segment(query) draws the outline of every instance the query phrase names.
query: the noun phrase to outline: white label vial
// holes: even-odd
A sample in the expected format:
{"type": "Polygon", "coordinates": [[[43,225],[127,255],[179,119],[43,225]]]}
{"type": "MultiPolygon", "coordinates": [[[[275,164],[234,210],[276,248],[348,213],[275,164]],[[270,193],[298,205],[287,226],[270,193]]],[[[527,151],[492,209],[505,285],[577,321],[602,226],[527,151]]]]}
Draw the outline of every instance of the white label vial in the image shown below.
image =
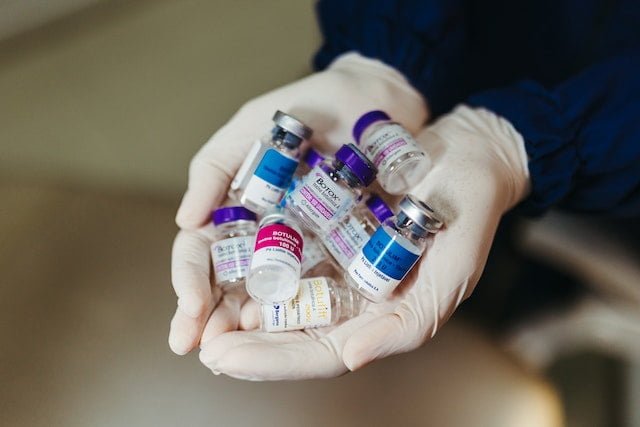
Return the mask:
{"type": "Polygon", "coordinates": [[[299,291],[295,298],[283,304],[265,305],[261,306],[262,314],[262,329],[268,332],[277,332],[329,326],[332,322],[332,310],[329,283],[327,279],[323,277],[318,278],[302,279],[300,283],[299,291]]]}
{"type": "Polygon", "coordinates": [[[221,240],[212,244],[211,251],[216,283],[228,283],[237,279],[241,279],[246,277],[249,268],[254,242],[254,236],[241,236],[221,240]]]}
{"type": "Polygon", "coordinates": [[[329,252],[336,260],[340,266],[346,269],[354,258],[370,237],[367,231],[362,225],[361,220],[352,215],[345,221],[339,223],[335,228],[331,229],[327,235],[322,239],[323,243],[329,252]]]}

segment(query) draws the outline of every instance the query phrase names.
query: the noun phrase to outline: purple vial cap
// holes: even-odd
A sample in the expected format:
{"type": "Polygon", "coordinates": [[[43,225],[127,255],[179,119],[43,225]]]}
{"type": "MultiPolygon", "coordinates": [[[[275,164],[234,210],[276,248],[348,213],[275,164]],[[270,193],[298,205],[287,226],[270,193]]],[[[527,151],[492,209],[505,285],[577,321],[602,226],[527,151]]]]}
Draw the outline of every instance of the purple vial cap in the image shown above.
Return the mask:
{"type": "Polygon", "coordinates": [[[390,116],[383,111],[379,110],[375,110],[366,113],[359,118],[356,122],[353,128],[352,134],[355,140],[359,145],[360,139],[365,130],[372,124],[379,121],[383,121],[390,120],[390,116]]]}
{"type": "Polygon", "coordinates": [[[382,198],[375,194],[371,194],[365,203],[367,207],[378,220],[381,224],[387,219],[393,216],[394,214],[390,207],[386,204],[382,198]]]}
{"type": "Polygon", "coordinates": [[[312,169],[320,163],[325,160],[325,157],[320,153],[312,148],[309,148],[305,154],[303,158],[303,161],[312,169]]]}
{"type": "Polygon", "coordinates": [[[217,209],[212,213],[211,218],[214,225],[219,225],[230,222],[240,220],[256,221],[257,217],[255,213],[242,206],[234,206],[232,207],[224,207],[217,209]]]}
{"type": "Polygon", "coordinates": [[[341,162],[352,171],[355,176],[359,179],[364,186],[367,186],[373,182],[377,174],[377,169],[373,163],[367,159],[365,155],[353,144],[345,144],[335,153],[335,159],[341,162]]]}

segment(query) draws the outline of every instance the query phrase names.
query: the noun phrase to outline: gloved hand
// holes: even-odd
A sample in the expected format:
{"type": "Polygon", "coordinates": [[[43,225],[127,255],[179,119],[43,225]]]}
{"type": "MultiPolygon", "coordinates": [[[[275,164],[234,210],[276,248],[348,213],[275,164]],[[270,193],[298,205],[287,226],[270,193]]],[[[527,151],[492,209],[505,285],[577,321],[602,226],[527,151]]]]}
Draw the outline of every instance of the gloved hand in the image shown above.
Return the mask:
{"type": "MultiPolygon", "coordinates": [[[[529,187],[527,158],[522,138],[507,121],[488,111],[460,106],[452,113],[420,132],[417,138],[432,157],[433,168],[424,180],[412,193],[432,206],[445,220],[446,227],[435,235],[426,254],[388,301],[381,304],[369,304],[362,314],[334,328],[278,333],[266,333],[255,331],[236,331],[223,334],[205,343],[200,354],[200,360],[215,373],[223,373],[237,378],[257,380],[300,379],[337,376],[349,370],[355,370],[376,359],[413,350],[431,338],[464,299],[470,295],[482,272],[498,224],[502,215],[526,195],[529,187]]],[[[242,319],[256,317],[243,313],[242,319]]],[[[253,306],[247,303],[245,309],[253,306]]]]}
{"type": "Polygon", "coordinates": [[[184,354],[199,343],[205,322],[216,306],[209,328],[210,336],[236,328],[238,321],[240,294],[225,296],[222,301],[229,303],[220,306],[220,293],[214,295],[210,286],[209,251],[212,230],[205,224],[212,209],[220,205],[226,195],[230,182],[254,141],[270,131],[273,125],[271,119],[277,109],[292,114],[314,129],[314,145],[331,153],[351,139],[351,127],[361,114],[374,109],[384,110],[411,131],[416,132],[428,118],[427,107],[421,95],[413,89],[400,73],[381,62],[350,53],[340,57],[326,70],[261,96],[245,104],[202,148],[193,159],[190,166],[188,187],[175,220],[181,229],[174,244],[172,259],[172,280],[178,299],[178,308],[173,320],[169,338],[170,347],[178,354],[184,354]]]}

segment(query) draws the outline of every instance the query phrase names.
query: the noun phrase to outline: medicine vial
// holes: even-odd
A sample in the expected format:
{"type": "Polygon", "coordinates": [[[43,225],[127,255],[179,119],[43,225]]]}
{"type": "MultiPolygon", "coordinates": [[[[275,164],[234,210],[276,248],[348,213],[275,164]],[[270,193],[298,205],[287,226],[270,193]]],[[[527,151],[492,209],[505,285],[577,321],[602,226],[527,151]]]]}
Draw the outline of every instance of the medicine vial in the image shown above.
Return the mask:
{"type": "Polygon", "coordinates": [[[280,206],[282,207],[286,206],[287,197],[298,185],[302,180],[302,178],[308,174],[312,169],[325,160],[325,156],[316,150],[310,147],[302,157],[298,167],[295,172],[290,185],[287,191],[281,201],[280,206]]]}
{"type": "Polygon", "coordinates": [[[227,288],[244,283],[248,271],[253,250],[257,224],[256,214],[241,206],[223,207],[216,210],[212,213],[212,219],[215,229],[215,240],[211,247],[211,254],[216,284],[223,288],[227,288]]]}
{"type": "Polygon", "coordinates": [[[375,179],[377,171],[374,165],[352,144],[344,145],[336,152],[334,160],[326,160],[315,167],[306,175],[298,186],[286,198],[286,209],[293,213],[305,227],[318,235],[323,235],[345,216],[361,198],[361,188],[366,187],[375,179]]]}
{"type": "Polygon", "coordinates": [[[315,235],[310,232],[303,232],[303,238],[304,242],[302,255],[301,272],[301,276],[304,277],[309,271],[313,269],[319,264],[327,260],[328,256],[323,247],[322,243],[315,235]]]}
{"type": "Polygon", "coordinates": [[[391,120],[385,112],[377,110],[368,112],[360,117],[355,124],[353,130],[353,136],[366,155],[375,165],[379,169],[378,180],[385,191],[393,195],[405,194],[415,187],[425,177],[431,166],[430,158],[420,149],[417,143],[410,133],[399,124],[391,120]]]}
{"type": "Polygon", "coordinates": [[[254,144],[230,185],[229,196],[256,213],[263,214],[278,204],[289,187],[293,176],[299,162],[299,148],[302,141],[309,138],[313,131],[296,118],[278,110],[273,117],[275,125],[270,134],[254,144]]]}
{"type": "Polygon", "coordinates": [[[428,237],[442,228],[443,224],[429,206],[409,194],[400,201],[398,214],[384,222],[371,237],[351,263],[345,273],[345,281],[367,299],[373,302],[381,302],[387,298],[416,263],[426,247],[428,237]]]}
{"type": "Polygon", "coordinates": [[[301,275],[301,264],[303,248],[303,242],[302,231],[294,219],[281,209],[276,209],[268,214],[260,221],[256,235],[253,255],[250,264],[250,270],[247,278],[246,287],[248,294],[261,304],[272,304],[281,303],[289,300],[297,294],[299,282],[301,275]]]}
{"type": "Polygon", "coordinates": [[[329,253],[343,269],[347,269],[349,265],[365,244],[374,233],[378,227],[394,214],[390,208],[379,196],[372,194],[364,204],[360,204],[355,207],[352,212],[348,215],[326,234],[321,238],[322,242],[329,253]]]}
{"type": "Polygon", "coordinates": [[[298,293],[295,298],[283,304],[261,305],[261,330],[268,332],[276,332],[307,329],[329,326],[356,316],[360,313],[363,306],[359,294],[351,289],[337,284],[333,279],[325,277],[301,279],[298,293]]]}

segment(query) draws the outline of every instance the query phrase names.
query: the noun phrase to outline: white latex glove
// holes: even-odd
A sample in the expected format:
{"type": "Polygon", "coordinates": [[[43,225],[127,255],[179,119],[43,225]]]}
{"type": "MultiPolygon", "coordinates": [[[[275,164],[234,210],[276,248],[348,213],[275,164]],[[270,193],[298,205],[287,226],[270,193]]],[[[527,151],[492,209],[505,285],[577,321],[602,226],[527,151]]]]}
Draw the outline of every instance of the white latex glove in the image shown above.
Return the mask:
{"type": "MultiPolygon", "coordinates": [[[[362,314],[334,328],[278,333],[266,333],[255,331],[236,331],[223,334],[204,344],[199,359],[215,373],[223,373],[238,378],[256,380],[299,379],[337,376],[349,370],[355,370],[376,359],[413,350],[430,339],[464,299],[470,295],[482,272],[498,224],[503,213],[512,207],[527,194],[529,184],[526,154],[522,138],[507,121],[486,110],[469,108],[462,106],[418,134],[418,139],[432,156],[433,168],[424,180],[412,193],[429,203],[445,220],[446,228],[436,234],[427,253],[388,301],[381,304],[369,304],[362,314]]],[[[243,313],[243,319],[252,317],[243,313]]]]}
{"type": "Polygon", "coordinates": [[[269,132],[273,125],[271,118],[277,109],[292,114],[314,129],[313,144],[331,153],[344,143],[351,141],[351,128],[360,115],[374,109],[384,110],[411,131],[416,132],[428,118],[427,107],[421,95],[412,88],[401,74],[383,63],[351,53],[341,56],[328,69],[261,96],[245,104],[202,148],[192,160],[189,171],[189,185],[175,220],[181,229],[174,244],[172,259],[172,282],[178,298],[178,308],[171,325],[169,343],[174,352],[182,355],[198,345],[206,321],[214,307],[219,307],[214,310],[203,340],[225,331],[237,329],[239,305],[243,299],[241,292],[223,298],[220,305],[220,293],[214,294],[210,284],[209,249],[212,233],[210,226],[205,226],[210,212],[224,200],[231,181],[253,142],[269,132]]]}

